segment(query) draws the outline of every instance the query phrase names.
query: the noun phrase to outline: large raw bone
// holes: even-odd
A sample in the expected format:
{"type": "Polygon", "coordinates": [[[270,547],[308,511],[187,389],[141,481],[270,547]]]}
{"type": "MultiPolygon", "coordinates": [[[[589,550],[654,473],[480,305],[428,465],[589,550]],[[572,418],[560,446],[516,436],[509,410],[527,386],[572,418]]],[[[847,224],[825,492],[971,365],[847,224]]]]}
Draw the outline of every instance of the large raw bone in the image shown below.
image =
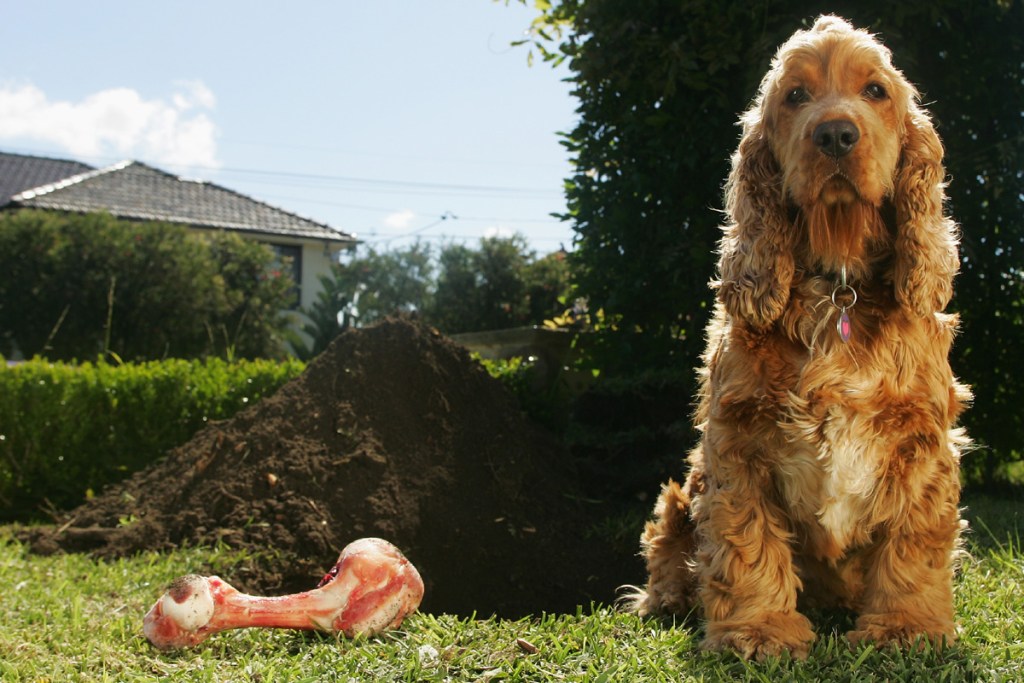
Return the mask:
{"type": "Polygon", "coordinates": [[[282,597],[260,597],[241,593],[217,576],[188,575],[176,579],[145,616],[142,629],[148,640],[160,650],[195,646],[214,633],[228,629],[250,627],[283,628],[337,632],[351,638],[357,634],[373,635],[400,625],[405,617],[417,609],[423,596],[424,586],[418,571],[396,547],[383,539],[365,538],[351,543],[343,549],[336,564],[314,590],[282,597]]]}

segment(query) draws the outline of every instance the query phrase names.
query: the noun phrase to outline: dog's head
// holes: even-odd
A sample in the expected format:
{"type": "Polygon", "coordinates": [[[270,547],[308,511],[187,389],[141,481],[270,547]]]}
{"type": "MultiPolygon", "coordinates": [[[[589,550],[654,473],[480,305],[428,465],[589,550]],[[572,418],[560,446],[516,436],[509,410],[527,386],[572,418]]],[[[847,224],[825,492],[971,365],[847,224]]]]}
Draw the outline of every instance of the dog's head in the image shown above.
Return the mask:
{"type": "Polygon", "coordinates": [[[804,210],[863,201],[876,207],[893,194],[901,149],[906,143],[907,117],[916,97],[916,90],[892,64],[889,51],[865,31],[854,29],[844,21],[833,17],[822,17],[811,30],[798,32],[779,49],[771,69],[763,80],[757,110],[766,138],[781,169],[784,193],[804,210]]]}
{"type": "Polygon", "coordinates": [[[942,147],[928,117],[918,103],[918,92],[893,65],[890,52],[873,36],[834,16],[823,16],[810,29],[797,31],[777,52],[752,107],[742,116],[743,134],[726,190],[726,207],[730,220],[722,246],[720,295],[729,311],[761,327],[777,318],[788,299],[790,281],[796,267],[834,273],[845,267],[853,277],[869,277],[868,257],[882,249],[896,250],[894,284],[897,298],[923,315],[945,307],[951,292],[951,279],[958,263],[952,225],[943,215],[942,147]]]}

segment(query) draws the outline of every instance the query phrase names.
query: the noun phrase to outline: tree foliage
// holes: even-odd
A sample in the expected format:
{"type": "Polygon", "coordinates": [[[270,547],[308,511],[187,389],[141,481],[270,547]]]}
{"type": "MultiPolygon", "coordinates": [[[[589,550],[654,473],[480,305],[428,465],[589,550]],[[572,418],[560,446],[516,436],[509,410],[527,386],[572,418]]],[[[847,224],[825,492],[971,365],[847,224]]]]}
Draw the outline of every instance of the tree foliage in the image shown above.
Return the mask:
{"type": "Polygon", "coordinates": [[[9,355],[16,348],[27,357],[39,355],[52,360],[88,360],[112,354],[126,361],[179,357],[231,356],[251,358],[281,355],[291,280],[273,266],[274,254],[264,246],[228,234],[216,233],[202,237],[181,226],[161,223],[119,221],[108,214],[61,214],[39,211],[20,211],[0,214],[0,352],[9,355]]]}
{"type": "Polygon", "coordinates": [[[538,259],[521,234],[508,238],[483,238],[476,251],[460,245],[447,246],[440,254],[440,271],[433,299],[427,308],[426,318],[442,330],[450,333],[501,329],[541,323],[562,311],[564,298],[568,289],[568,268],[560,251],[538,259]]]}
{"type": "Polygon", "coordinates": [[[447,333],[468,332],[538,324],[561,313],[569,286],[568,267],[563,253],[557,252],[540,258],[529,248],[524,237],[517,235],[508,238],[483,238],[476,249],[460,244],[445,245],[435,256],[429,244],[418,242],[403,248],[379,252],[372,248],[334,267],[331,277],[323,279],[323,294],[306,313],[309,323],[303,330],[314,340],[311,346],[299,354],[307,357],[320,352],[339,333],[338,313],[351,304],[358,293],[358,324],[366,324],[395,313],[414,313],[426,322],[447,333]]]}
{"type": "Polygon", "coordinates": [[[307,322],[302,329],[310,339],[310,344],[296,344],[296,352],[302,358],[308,359],[320,354],[342,330],[342,316],[346,316],[345,325],[367,324],[396,312],[409,313],[420,310],[429,298],[433,280],[434,266],[429,245],[417,242],[405,248],[379,252],[371,247],[363,255],[353,254],[345,261],[333,266],[330,274],[320,276],[321,290],[315,303],[304,312],[307,322]]]}
{"type": "MultiPolygon", "coordinates": [[[[974,437],[1006,456],[1019,449],[1024,430],[1020,376],[1024,376],[1021,264],[1024,215],[1024,4],[1018,0],[891,2],[679,2],[668,0],[628,3],[611,0],[554,0],[539,4],[533,45],[547,61],[569,60],[580,118],[563,142],[572,153],[576,169],[567,182],[568,216],[577,232],[572,260],[575,286],[624,333],[606,342],[634,371],[682,363],[696,367],[711,297],[706,284],[712,276],[723,179],[740,131],[734,123],[750,101],[777,45],[820,13],[835,12],[879,34],[894,53],[897,65],[919,86],[946,145],[951,211],[963,228],[963,266],[953,307],[961,313],[964,329],[955,350],[954,367],[974,388],[977,400],[965,419],[974,437]],[[621,353],[624,344],[632,345],[634,353],[621,353]]],[[[995,459],[973,455],[976,465],[991,474],[995,459]]]]}
{"type": "Polygon", "coordinates": [[[220,292],[217,306],[205,323],[208,345],[201,355],[214,355],[248,359],[282,357],[286,342],[291,340],[294,334],[289,327],[288,309],[297,305],[295,284],[290,274],[290,267],[267,246],[231,233],[221,231],[210,234],[205,239],[215,270],[214,280],[220,292]]]}

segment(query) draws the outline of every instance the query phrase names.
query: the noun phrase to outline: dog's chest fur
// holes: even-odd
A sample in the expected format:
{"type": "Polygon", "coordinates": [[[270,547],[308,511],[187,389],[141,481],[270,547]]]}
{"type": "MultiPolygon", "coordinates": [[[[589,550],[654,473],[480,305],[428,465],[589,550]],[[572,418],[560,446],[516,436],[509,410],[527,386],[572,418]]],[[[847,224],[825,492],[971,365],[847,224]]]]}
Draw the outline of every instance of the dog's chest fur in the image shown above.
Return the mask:
{"type": "Polygon", "coordinates": [[[804,530],[808,542],[816,547],[806,549],[822,559],[836,559],[852,546],[861,545],[868,540],[870,530],[866,523],[879,476],[878,455],[873,444],[855,437],[854,417],[849,410],[840,406],[833,406],[826,411],[827,415],[822,422],[798,409],[793,411],[784,431],[788,443],[777,464],[776,481],[784,503],[789,507],[795,520],[810,528],[804,530]]]}
{"type": "MultiPolygon", "coordinates": [[[[783,500],[792,510],[797,521],[812,527],[807,539],[815,547],[807,549],[823,558],[835,559],[850,547],[865,544],[869,539],[872,502],[883,467],[886,449],[884,435],[867,439],[865,402],[879,396],[882,380],[871,364],[856,362],[857,348],[865,339],[840,342],[835,326],[836,314],[827,295],[828,286],[820,280],[806,283],[804,291],[793,293],[805,303],[796,307],[801,314],[801,322],[795,331],[808,352],[791,356],[796,384],[790,388],[790,398],[779,421],[785,444],[780,450],[776,479],[783,500]],[[847,372],[836,373],[834,368],[846,366],[847,372]]],[[[863,316],[854,332],[866,333],[863,316]]],[[[866,306],[855,312],[864,316],[866,306]]],[[[875,327],[878,321],[870,320],[870,327],[875,327]]]]}

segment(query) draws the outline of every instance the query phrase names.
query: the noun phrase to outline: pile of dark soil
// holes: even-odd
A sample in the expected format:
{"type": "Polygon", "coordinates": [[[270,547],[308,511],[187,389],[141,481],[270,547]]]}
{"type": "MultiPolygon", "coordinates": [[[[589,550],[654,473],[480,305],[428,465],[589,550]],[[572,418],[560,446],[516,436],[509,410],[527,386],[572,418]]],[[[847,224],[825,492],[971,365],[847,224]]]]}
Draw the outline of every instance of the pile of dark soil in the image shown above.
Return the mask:
{"type": "Polygon", "coordinates": [[[459,346],[433,331],[407,320],[390,320],[373,327],[344,333],[298,377],[273,395],[227,421],[211,424],[161,461],[68,514],[65,524],[35,534],[32,547],[39,552],[85,551],[106,557],[222,541],[232,546],[278,551],[277,559],[255,563],[245,577],[224,576],[243,589],[268,593],[309,589],[346,544],[362,536],[381,536],[399,546],[419,569],[427,585],[424,611],[509,616],[574,610],[577,605],[614,600],[616,586],[641,580],[637,559],[589,533],[601,516],[583,498],[566,448],[524,416],[515,399],[459,346]]]}

